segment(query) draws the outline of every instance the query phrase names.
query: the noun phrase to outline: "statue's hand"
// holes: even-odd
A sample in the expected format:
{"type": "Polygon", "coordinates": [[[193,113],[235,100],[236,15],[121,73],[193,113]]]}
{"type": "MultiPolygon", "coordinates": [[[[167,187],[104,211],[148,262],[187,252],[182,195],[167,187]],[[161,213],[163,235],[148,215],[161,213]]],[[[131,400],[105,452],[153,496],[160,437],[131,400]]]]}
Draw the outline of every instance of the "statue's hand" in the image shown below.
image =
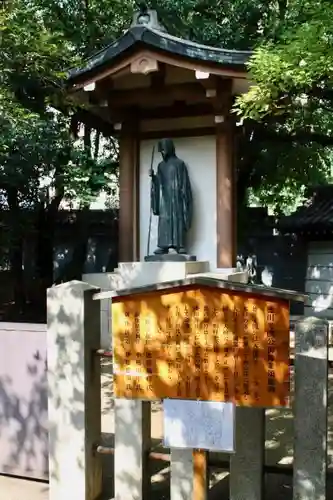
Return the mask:
{"type": "Polygon", "coordinates": [[[149,177],[154,177],[154,171],[155,170],[151,169],[149,171],[149,177]]]}

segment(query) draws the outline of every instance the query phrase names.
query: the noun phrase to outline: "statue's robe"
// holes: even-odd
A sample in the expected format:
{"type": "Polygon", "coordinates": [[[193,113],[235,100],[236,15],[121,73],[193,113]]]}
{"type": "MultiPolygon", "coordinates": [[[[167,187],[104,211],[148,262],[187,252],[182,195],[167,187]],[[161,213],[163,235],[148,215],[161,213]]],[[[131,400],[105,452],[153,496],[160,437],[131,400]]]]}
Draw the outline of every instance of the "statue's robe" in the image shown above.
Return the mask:
{"type": "Polygon", "coordinates": [[[185,239],[187,231],[190,229],[192,220],[193,202],[191,186],[187,168],[184,162],[173,154],[163,161],[158,166],[157,173],[152,176],[151,201],[152,209],[153,213],[159,217],[158,232],[158,247],[165,250],[172,248],[178,250],[185,247],[186,243],[185,239]]]}

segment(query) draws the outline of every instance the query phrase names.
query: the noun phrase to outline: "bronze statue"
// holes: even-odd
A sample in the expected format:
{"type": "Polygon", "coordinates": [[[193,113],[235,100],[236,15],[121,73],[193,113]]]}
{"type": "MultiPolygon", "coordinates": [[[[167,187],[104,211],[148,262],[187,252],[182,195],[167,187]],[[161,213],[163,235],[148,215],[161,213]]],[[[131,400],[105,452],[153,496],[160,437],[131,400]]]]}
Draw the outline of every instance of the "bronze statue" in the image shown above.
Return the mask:
{"type": "Polygon", "coordinates": [[[158,233],[158,247],[154,252],[156,255],[161,254],[168,254],[170,249],[174,249],[179,254],[186,254],[186,234],[190,229],[192,221],[193,203],[191,186],[187,168],[184,162],[176,156],[174,142],[170,139],[164,139],[158,142],[158,149],[162,156],[163,161],[159,163],[156,175],[151,168],[150,175],[152,179],[151,190],[151,205],[153,214],[159,216],[158,233]]]}

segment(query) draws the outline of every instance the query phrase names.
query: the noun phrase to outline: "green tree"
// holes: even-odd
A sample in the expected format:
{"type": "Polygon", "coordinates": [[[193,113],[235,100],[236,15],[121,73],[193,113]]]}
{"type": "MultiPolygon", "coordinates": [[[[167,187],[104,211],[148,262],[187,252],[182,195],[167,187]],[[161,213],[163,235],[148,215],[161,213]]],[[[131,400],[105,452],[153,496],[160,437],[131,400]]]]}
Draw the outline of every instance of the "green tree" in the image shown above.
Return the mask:
{"type": "MultiPolygon", "coordinates": [[[[255,49],[249,63],[250,76],[253,83],[248,93],[238,97],[235,106],[235,111],[243,120],[250,133],[264,140],[268,138],[286,144],[287,148],[284,153],[285,159],[276,174],[281,175],[286,185],[290,184],[289,197],[306,183],[327,182],[331,177],[333,136],[332,129],[333,94],[332,89],[333,65],[333,4],[325,0],[289,0],[285,14],[281,22],[276,38],[263,40],[255,49]]],[[[268,182],[267,187],[262,193],[264,197],[275,194],[272,182],[268,182]]],[[[278,188],[279,182],[274,184],[278,188]]],[[[274,180],[275,176],[269,179],[274,180]]]]}
{"type": "Polygon", "coordinates": [[[319,137],[330,132],[332,91],[333,60],[333,4],[325,0],[290,0],[288,13],[281,28],[279,37],[273,42],[269,40],[262,42],[255,50],[249,64],[250,74],[254,84],[248,93],[238,98],[237,109],[243,117],[257,121],[268,122],[271,117],[277,118],[283,115],[283,122],[287,117],[286,129],[295,132],[312,133],[314,138],[324,144],[330,144],[329,140],[325,141],[325,137],[319,137]]]}
{"type": "MultiPolygon", "coordinates": [[[[115,169],[115,153],[112,149],[101,159],[100,134],[85,125],[83,137],[78,133],[79,123],[74,109],[69,108],[61,82],[66,74],[63,69],[79,63],[78,50],[55,25],[51,31],[44,21],[43,11],[36,2],[14,0],[5,4],[0,13],[0,46],[2,57],[0,61],[0,199],[3,212],[6,216],[10,245],[9,259],[15,285],[15,302],[22,309],[25,301],[23,282],[23,242],[28,229],[37,233],[36,256],[37,278],[43,300],[45,288],[53,283],[53,253],[55,225],[60,204],[64,201],[79,200],[81,206],[86,208],[100,191],[108,188],[108,177],[115,169]],[[54,110],[53,103],[66,110],[65,116],[54,110]]],[[[77,238],[77,247],[86,248],[83,238],[77,238]]],[[[84,262],[83,249],[80,263],[84,262]]],[[[78,267],[75,278],[80,275],[78,267]]],[[[77,226],[84,227],[80,221],[77,226]]]]}

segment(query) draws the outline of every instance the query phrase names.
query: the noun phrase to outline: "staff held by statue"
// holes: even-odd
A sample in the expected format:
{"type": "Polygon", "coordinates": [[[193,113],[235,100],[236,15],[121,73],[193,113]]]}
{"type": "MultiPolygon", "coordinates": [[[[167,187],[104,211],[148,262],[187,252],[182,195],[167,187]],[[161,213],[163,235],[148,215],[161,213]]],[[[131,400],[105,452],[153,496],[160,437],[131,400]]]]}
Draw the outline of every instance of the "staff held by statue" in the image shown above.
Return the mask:
{"type": "MultiPolygon", "coordinates": [[[[150,247],[151,233],[152,217],[153,213],[152,206],[152,197],[150,197],[150,209],[149,228],[148,232],[147,251],[147,255],[150,255],[150,247]]],[[[151,159],[151,163],[149,172],[149,176],[152,178],[154,176],[154,172],[153,168],[155,151],[155,146],[154,144],[152,151],[151,159]]],[[[152,192],[153,187],[151,184],[151,194],[152,192]]]]}

